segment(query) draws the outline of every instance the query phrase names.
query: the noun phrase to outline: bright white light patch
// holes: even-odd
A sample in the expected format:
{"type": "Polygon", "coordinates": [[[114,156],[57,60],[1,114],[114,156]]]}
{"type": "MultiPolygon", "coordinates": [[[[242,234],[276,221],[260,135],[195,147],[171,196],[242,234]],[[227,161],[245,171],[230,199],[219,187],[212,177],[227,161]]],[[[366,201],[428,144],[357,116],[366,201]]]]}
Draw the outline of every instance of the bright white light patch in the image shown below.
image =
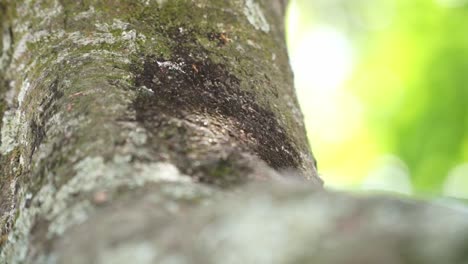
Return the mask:
{"type": "Polygon", "coordinates": [[[292,52],[291,60],[295,75],[296,87],[299,100],[305,115],[306,124],[314,134],[309,134],[310,137],[322,142],[341,143],[348,138],[353,136],[361,122],[361,111],[360,102],[346,90],[342,89],[345,81],[349,76],[352,70],[352,51],[350,43],[346,36],[335,29],[327,26],[318,26],[295,39],[291,48],[292,52]]]}
{"type": "Polygon", "coordinates": [[[366,179],[362,184],[362,189],[367,190],[380,190],[401,193],[410,195],[412,192],[412,186],[409,175],[409,171],[407,167],[404,162],[395,156],[388,156],[381,158],[377,165],[370,173],[366,179]]]}
{"type": "Polygon", "coordinates": [[[309,83],[313,86],[314,90],[319,89],[337,89],[350,74],[352,67],[352,56],[351,45],[344,35],[331,27],[321,26],[313,29],[305,34],[295,45],[292,49],[293,52],[291,58],[293,68],[298,80],[309,83]]]}
{"type": "Polygon", "coordinates": [[[292,41],[295,41],[300,36],[298,36],[301,30],[300,28],[301,22],[300,14],[299,8],[296,2],[297,1],[291,0],[288,6],[287,13],[287,23],[288,47],[291,46],[292,41]]]}
{"type": "Polygon", "coordinates": [[[443,194],[446,196],[462,198],[468,199],[468,163],[465,163],[456,167],[450,171],[446,180],[444,184],[443,194]]]}

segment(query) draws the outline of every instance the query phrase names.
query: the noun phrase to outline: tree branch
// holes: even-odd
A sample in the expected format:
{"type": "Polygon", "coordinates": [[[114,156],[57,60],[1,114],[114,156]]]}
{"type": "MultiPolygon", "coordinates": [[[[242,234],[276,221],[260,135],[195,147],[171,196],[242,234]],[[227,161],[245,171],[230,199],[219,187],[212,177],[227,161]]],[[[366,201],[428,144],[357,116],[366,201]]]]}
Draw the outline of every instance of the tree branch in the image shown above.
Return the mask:
{"type": "Polygon", "coordinates": [[[283,1],[152,0],[144,1],[2,0],[0,5],[7,15],[1,17],[3,31],[0,82],[0,113],[2,117],[0,144],[0,263],[272,263],[466,263],[465,242],[467,223],[464,213],[424,203],[381,197],[360,197],[323,191],[307,141],[301,114],[294,93],[283,31],[283,1]],[[257,183],[247,188],[245,184],[252,181],[257,183]],[[295,173],[279,173],[286,169],[295,173]]]}

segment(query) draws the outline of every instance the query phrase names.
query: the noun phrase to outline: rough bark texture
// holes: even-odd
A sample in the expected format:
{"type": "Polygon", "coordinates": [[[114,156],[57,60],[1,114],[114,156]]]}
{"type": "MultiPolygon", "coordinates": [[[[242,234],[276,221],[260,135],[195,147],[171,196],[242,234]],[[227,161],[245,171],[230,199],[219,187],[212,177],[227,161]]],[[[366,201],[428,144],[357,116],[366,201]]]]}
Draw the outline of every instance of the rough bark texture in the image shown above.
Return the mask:
{"type": "Polygon", "coordinates": [[[2,54],[0,61],[0,113],[1,117],[0,178],[0,263],[308,263],[462,263],[467,260],[463,249],[468,226],[463,213],[430,205],[378,198],[360,198],[321,191],[321,185],[306,139],[300,111],[294,94],[286,50],[282,23],[285,1],[259,0],[1,0],[2,54]],[[248,188],[238,188],[248,181],[260,182],[248,188]],[[436,243],[439,230],[444,240],[436,243]]]}

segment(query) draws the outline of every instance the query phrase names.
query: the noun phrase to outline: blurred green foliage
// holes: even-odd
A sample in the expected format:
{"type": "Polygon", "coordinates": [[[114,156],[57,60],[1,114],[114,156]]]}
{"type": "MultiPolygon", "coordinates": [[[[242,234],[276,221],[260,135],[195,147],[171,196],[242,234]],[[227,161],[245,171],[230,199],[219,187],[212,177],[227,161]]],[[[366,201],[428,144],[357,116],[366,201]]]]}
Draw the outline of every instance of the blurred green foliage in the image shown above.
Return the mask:
{"type": "MultiPolygon", "coordinates": [[[[458,170],[456,177],[466,180],[448,178],[456,167],[468,162],[468,1],[458,0],[294,0],[290,8],[288,17],[289,29],[289,44],[294,61],[294,52],[305,35],[324,25],[344,35],[352,51],[353,63],[352,69],[340,86],[340,91],[356,98],[361,119],[360,128],[349,138],[340,142],[340,147],[326,144],[320,141],[331,128],[321,128],[324,124],[307,117],[313,110],[316,117],[318,109],[304,109],[312,147],[318,159],[319,167],[327,183],[327,172],[335,171],[347,175],[330,177],[331,185],[340,187],[361,186],[371,174],[379,157],[391,155],[401,160],[408,172],[414,194],[438,194],[468,196],[468,169],[458,170]],[[452,191],[446,188],[458,189],[452,191]]],[[[327,87],[314,87],[301,79],[296,70],[296,82],[302,105],[306,105],[322,89],[331,89],[327,87]]],[[[347,121],[339,118],[326,125],[335,127],[342,133],[353,133],[346,129],[341,129],[340,124],[347,121]]],[[[342,115],[346,117],[346,108],[342,115]]]]}

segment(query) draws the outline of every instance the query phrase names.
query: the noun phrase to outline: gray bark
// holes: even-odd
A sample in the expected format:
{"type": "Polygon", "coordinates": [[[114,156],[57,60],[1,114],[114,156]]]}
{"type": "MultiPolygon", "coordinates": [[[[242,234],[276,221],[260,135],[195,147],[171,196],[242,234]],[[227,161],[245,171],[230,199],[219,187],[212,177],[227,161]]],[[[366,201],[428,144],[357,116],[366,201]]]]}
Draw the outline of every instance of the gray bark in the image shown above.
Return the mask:
{"type": "Polygon", "coordinates": [[[295,98],[284,40],[283,16],[285,0],[143,0],[137,1],[99,0],[39,0],[27,1],[1,0],[2,54],[0,61],[0,113],[1,117],[0,160],[0,263],[310,263],[463,263],[468,260],[464,250],[468,224],[464,212],[429,204],[381,197],[358,197],[323,191],[306,138],[302,117],[295,98]]]}

